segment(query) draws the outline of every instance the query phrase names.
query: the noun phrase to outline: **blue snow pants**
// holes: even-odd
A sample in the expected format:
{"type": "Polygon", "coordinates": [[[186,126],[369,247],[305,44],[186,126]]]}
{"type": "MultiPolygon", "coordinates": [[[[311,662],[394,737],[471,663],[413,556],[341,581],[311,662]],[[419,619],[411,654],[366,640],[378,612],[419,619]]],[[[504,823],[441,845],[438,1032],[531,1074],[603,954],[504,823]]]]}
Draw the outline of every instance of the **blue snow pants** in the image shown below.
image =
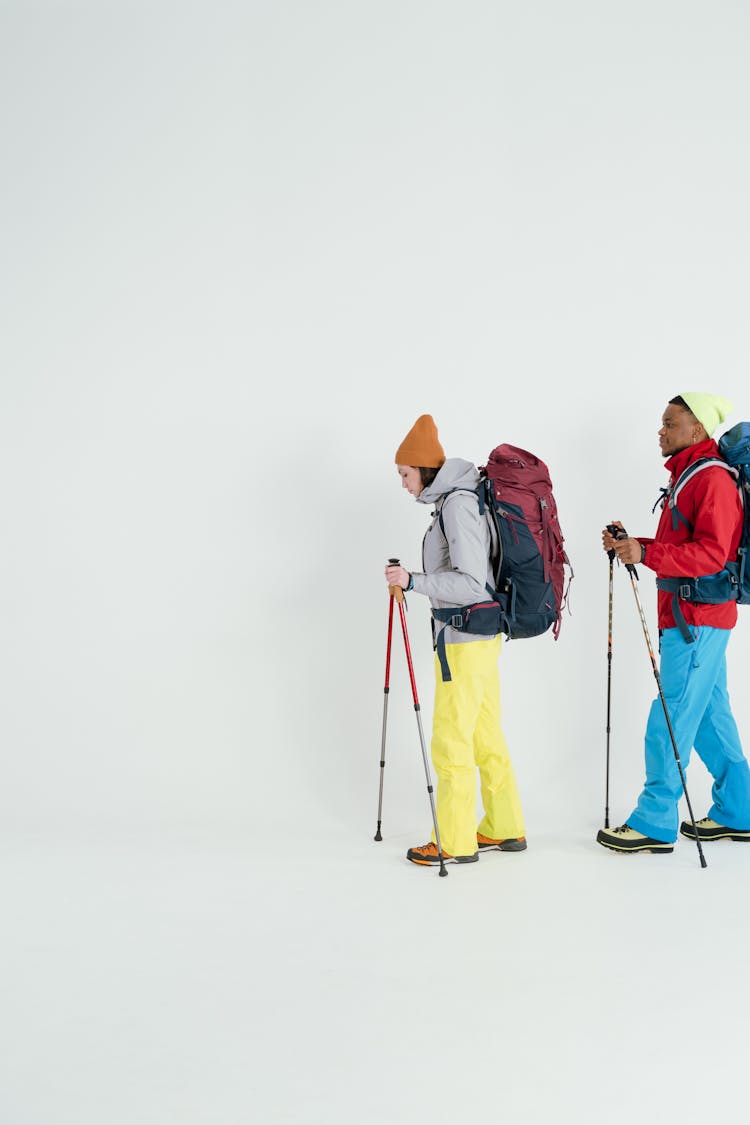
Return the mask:
{"type": "MultiPolygon", "coordinates": [[[[707,815],[721,825],[742,830],[750,830],[750,768],[743,752],[736,724],[731,709],[726,680],[726,652],[731,630],[692,626],[694,644],[686,644],[677,628],[663,629],[661,636],[660,678],[684,773],[693,747],[713,778],[712,795],[713,803],[707,815]]],[[[646,781],[635,810],[626,820],[631,828],[659,841],[672,842],[676,840],[678,828],[678,805],[683,789],[661,701],[658,695],[651,706],[645,737],[646,781]]]]}

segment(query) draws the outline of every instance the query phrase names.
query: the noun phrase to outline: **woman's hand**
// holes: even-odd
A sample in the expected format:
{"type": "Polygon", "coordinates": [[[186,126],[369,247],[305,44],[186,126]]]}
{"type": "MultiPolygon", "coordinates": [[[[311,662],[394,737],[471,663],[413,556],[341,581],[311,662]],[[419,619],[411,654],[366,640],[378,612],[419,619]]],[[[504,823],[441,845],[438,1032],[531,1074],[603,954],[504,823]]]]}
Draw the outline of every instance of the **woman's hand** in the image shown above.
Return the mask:
{"type": "Polygon", "coordinates": [[[409,584],[410,574],[404,567],[387,565],[385,568],[385,576],[388,586],[398,586],[405,590],[409,584]]]}

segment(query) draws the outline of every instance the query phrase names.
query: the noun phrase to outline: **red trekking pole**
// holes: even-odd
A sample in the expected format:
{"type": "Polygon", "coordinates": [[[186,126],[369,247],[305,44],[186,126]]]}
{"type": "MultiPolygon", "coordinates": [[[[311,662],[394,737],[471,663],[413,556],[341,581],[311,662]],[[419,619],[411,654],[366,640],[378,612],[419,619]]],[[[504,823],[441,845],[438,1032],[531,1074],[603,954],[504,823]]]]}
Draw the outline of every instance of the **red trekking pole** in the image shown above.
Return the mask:
{"type": "MultiPolygon", "coordinates": [[[[448,872],[444,862],[437,820],[433,789],[421,718],[421,712],[413,667],[405,615],[406,604],[403,589],[398,586],[389,586],[389,608],[382,729],[381,742],[380,775],[377,828],[374,840],[382,841],[381,828],[387,718],[392,640],[393,609],[395,600],[398,604],[407,664],[409,673],[429,798],[440,865],[439,876],[447,876],[448,872]]],[[[389,558],[389,564],[395,566],[401,565],[398,559],[389,558]]]]}

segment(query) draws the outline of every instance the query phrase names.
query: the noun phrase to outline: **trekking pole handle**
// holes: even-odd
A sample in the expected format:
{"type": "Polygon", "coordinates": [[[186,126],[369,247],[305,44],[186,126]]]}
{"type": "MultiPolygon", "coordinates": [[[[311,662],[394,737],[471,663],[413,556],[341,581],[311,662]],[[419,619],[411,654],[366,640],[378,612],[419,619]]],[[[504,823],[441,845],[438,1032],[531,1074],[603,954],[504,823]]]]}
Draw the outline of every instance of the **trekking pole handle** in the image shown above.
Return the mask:
{"type": "MultiPolygon", "coordinates": [[[[614,525],[607,525],[607,530],[614,539],[619,540],[629,538],[625,529],[614,525]]],[[[635,565],[627,562],[625,565],[629,573],[637,579],[639,578],[635,565]]],[[[611,551],[607,553],[611,559],[614,552],[611,551]]]]}
{"type": "MultiPolygon", "coordinates": [[[[607,525],[606,530],[611,534],[613,538],[617,539],[619,531],[622,530],[613,525],[607,525]]],[[[610,562],[613,562],[616,556],[616,552],[612,547],[607,551],[607,555],[610,562]]]]}
{"type": "MultiPolygon", "coordinates": [[[[399,586],[389,586],[388,589],[390,595],[394,597],[397,602],[402,602],[404,599],[404,590],[399,586]]],[[[400,560],[397,558],[389,558],[388,561],[389,565],[394,566],[400,566],[400,560]]]]}

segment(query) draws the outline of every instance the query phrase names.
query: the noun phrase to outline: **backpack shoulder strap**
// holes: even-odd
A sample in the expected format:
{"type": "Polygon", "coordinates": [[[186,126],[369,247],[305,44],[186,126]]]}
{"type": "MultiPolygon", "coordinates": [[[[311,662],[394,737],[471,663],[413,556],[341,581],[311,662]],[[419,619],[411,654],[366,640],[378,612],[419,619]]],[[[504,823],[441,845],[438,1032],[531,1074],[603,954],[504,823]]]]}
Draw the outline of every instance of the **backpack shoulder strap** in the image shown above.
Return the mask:
{"type": "Polygon", "coordinates": [[[456,488],[448,491],[440,500],[436,510],[441,531],[445,537],[445,529],[443,515],[443,507],[449,498],[459,492],[464,492],[477,497],[477,490],[465,488],[456,488]]]}
{"type": "MultiPolygon", "coordinates": [[[[478,499],[479,513],[481,518],[485,519],[488,525],[490,548],[490,560],[494,582],[498,582],[502,560],[502,542],[499,529],[497,525],[497,518],[491,496],[491,487],[483,477],[476,489],[452,489],[444,495],[436,508],[437,517],[442,534],[446,538],[443,514],[443,508],[447,500],[455,493],[464,492],[474,496],[478,499]]],[[[497,592],[489,584],[485,584],[486,591],[494,598],[497,592]]]]}
{"type": "Polygon", "coordinates": [[[738,476],[738,470],[723,459],[713,458],[701,458],[690,465],[685,469],[669,492],[668,506],[674,507],[680,492],[684,487],[698,472],[711,467],[721,467],[728,471],[736,480],[738,476]]]}
{"type": "Polygon", "coordinates": [[[672,513],[672,523],[673,529],[677,528],[678,522],[682,522],[691,533],[694,525],[682,514],[677,505],[677,500],[680,493],[688,482],[699,472],[705,469],[713,467],[721,467],[728,471],[737,483],[739,475],[738,470],[727,463],[724,459],[714,458],[701,458],[689,465],[680,475],[674,485],[663,491],[663,501],[672,513]]]}

